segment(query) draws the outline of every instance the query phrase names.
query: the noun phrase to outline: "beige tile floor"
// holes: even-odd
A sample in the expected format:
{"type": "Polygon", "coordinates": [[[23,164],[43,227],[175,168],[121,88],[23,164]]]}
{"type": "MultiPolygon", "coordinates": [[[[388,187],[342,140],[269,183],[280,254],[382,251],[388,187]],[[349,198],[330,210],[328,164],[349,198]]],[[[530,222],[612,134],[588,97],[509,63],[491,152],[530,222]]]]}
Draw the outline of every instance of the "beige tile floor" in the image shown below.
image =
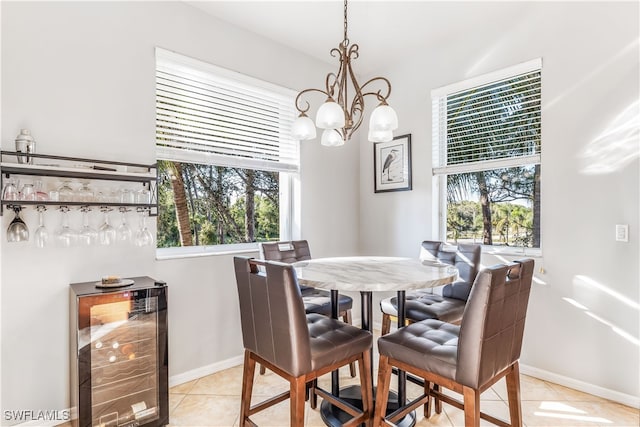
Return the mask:
{"type": "MultiPolygon", "coordinates": [[[[523,421],[526,427],[546,426],[551,427],[582,426],[638,427],[640,423],[639,411],[635,409],[555,384],[522,375],[521,382],[523,421]]],[[[238,426],[242,367],[238,366],[174,387],[170,389],[170,426],[175,427],[238,426]]],[[[502,380],[482,394],[481,407],[483,411],[508,420],[508,407],[506,403],[506,386],[502,380]]],[[[256,375],[252,402],[256,403],[288,389],[287,382],[268,370],[264,376],[256,375]]],[[[426,420],[418,410],[418,427],[433,426],[464,426],[464,412],[444,403],[442,413],[426,420]]],[[[283,427],[289,425],[289,403],[285,401],[251,417],[259,426],[283,427]]],[[[307,402],[305,415],[306,419],[305,425],[312,427],[324,425],[317,410],[311,410],[307,402]]],[[[351,379],[347,368],[340,370],[341,385],[357,383],[358,379],[351,379]]],[[[420,388],[410,383],[407,388],[408,397],[417,397],[420,393],[420,388]]],[[[320,379],[321,386],[330,390],[330,375],[320,379]]],[[[482,420],[481,425],[493,425],[482,420]]]]}

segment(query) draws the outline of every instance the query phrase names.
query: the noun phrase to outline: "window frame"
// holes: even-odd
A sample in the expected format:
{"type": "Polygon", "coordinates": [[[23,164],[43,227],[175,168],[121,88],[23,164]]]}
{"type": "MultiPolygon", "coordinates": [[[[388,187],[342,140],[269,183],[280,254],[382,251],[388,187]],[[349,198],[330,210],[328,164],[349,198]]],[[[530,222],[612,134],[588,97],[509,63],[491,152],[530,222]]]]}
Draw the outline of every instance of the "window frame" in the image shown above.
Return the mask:
{"type": "MultiPolygon", "coordinates": [[[[538,58],[525,62],[431,90],[432,108],[432,190],[433,197],[432,217],[438,219],[433,224],[433,232],[441,241],[447,241],[447,175],[469,172],[473,172],[528,165],[542,164],[541,152],[525,156],[487,160],[442,166],[439,161],[442,149],[441,132],[446,131],[446,114],[442,123],[439,109],[436,104],[439,100],[457,92],[463,91],[475,88],[530,72],[538,71],[542,74],[542,59],[538,58]]],[[[542,255],[542,236],[540,236],[540,247],[536,248],[526,247],[487,245],[482,245],[482,252],[499,255],[524,255],[538,257],[542,255]]]]}
{"type": "MultiPolygon", "coordinates": [[[[279,175],[279,192],[280,198],[279,221],[279,240],[289,240],[299,237],[300,231],[300,153],[298,143],[288,134],[290,127],[280,121],[280,130],[284,129],[285,149],[289,149],[282,165],[264,162],[254,159],[245,159],[231,155],[225,158],[218,153],[210,154],[200,151],[182,150],[171,147],[162,146],[156,140],[156,159],[162,160],[213,165],[227,167],[239,167],[247,169],[277,171],[279,175]]],[[[156,73],[160,63],[170,63],[179,67],[185,67],[189,72],[193,71],[232,81],[251,90],[271,92],[282,97],[290,98],[291,112],[291,123],[295,115],[294,107],[295,91],[268,82],[160,48],[156,46],[156,73]]],[[[258,248],[258,242],[240,243],[162,248],[156,247],[156,259],[161,260],[169,259],[256,252],[258,248]]],[[[158,86],[156,80],[155,92],[157,97],[158,86]]],[[[156,110],[159,105],[156,100],[156,110]]],[[[159,128],[156,123],[156,133],[159,128]]]]}

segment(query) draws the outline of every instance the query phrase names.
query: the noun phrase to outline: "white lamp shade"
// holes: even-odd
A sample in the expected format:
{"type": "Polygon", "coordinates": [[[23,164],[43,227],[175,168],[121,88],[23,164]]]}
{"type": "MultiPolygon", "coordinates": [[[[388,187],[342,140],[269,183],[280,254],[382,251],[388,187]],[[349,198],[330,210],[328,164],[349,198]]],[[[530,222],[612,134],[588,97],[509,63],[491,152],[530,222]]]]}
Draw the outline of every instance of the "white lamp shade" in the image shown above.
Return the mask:
{"type": "Polygon", "coordinates": [[[344,145],[344,141],[342,137],[339,132],[334,129],[324,129],[321,140],[321,144],[325,146],[331,147],[335,147],[339,146],[344,145]]]}
{"type": "Polygon", "coordinates": [[[390,131],[394,130],[398,128],[398,118],[396,112],[388,105],[380,105],[374,109],[370,117],[369,129],[375,131],[390,131]]]}
{"type": "Polygon", "coordinates": [[[300,116],[293,122],[291,131],[293,138],[297,140],[308,140],[316,138],[316,128],[313,122],[309,117],[305,116],[300,116]]]}
{"type": "Polygon", "coordinates": [[[339,129],[345,127],[345,114],[341,106],[332,100],[328,100],[323,104],[322,104],[318,110],[316,117],[316,127],[324,129],[339,129]]]}
{"type": "Polygon", "coordinates": [[[371,129],[370,128],[368,135],[368,140],[372,142],[388,142],[392,140],[393,138],[393,132],[390,130],[386,131],[375,131],[371,129]]]}

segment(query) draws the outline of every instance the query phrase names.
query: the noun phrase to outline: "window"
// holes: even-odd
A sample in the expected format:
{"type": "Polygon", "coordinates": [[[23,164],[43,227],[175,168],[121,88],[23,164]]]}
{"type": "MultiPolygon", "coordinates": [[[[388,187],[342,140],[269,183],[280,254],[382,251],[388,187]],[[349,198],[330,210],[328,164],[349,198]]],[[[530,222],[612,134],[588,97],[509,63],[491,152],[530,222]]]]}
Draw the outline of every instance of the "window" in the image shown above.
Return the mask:
{"type": "Polygon", "coordinates": [[[294,116],[294,91],[286,89],[158,48],[156,52],[156,145],[159,179],[158,248],[222,245],[284,239],[291,237],[292,187],[299,168],[298,144],[289,135],[294,116]]]}
{"type": "Polygon", "coordinates": [[[433,171],[439,197],[439,235],[451,242],[477,242],[485,245],[540,248],[540,166],[541,144],[541,60],[538,59],[483,76],[437,89],[432,91],[433,113],[433,171]]]}

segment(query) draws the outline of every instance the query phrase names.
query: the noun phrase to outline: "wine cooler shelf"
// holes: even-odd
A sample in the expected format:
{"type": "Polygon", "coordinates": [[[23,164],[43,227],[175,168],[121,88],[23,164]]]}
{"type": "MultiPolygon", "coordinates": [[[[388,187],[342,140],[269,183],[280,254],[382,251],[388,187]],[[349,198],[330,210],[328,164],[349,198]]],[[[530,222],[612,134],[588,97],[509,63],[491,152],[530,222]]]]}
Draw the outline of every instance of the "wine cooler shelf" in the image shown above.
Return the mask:
{"type": "Polygon", "coordinates": [[[146,277],[135,277],[133,285],[121,288],[98,289],[95,282],[71,284],[71,292],[72,364],[72,403],[78,410],[76,419],[72,420],[73,426],[90,427],[118,427],[163,426],[168,424],[167,305],[165,284],[146,277]]]}

